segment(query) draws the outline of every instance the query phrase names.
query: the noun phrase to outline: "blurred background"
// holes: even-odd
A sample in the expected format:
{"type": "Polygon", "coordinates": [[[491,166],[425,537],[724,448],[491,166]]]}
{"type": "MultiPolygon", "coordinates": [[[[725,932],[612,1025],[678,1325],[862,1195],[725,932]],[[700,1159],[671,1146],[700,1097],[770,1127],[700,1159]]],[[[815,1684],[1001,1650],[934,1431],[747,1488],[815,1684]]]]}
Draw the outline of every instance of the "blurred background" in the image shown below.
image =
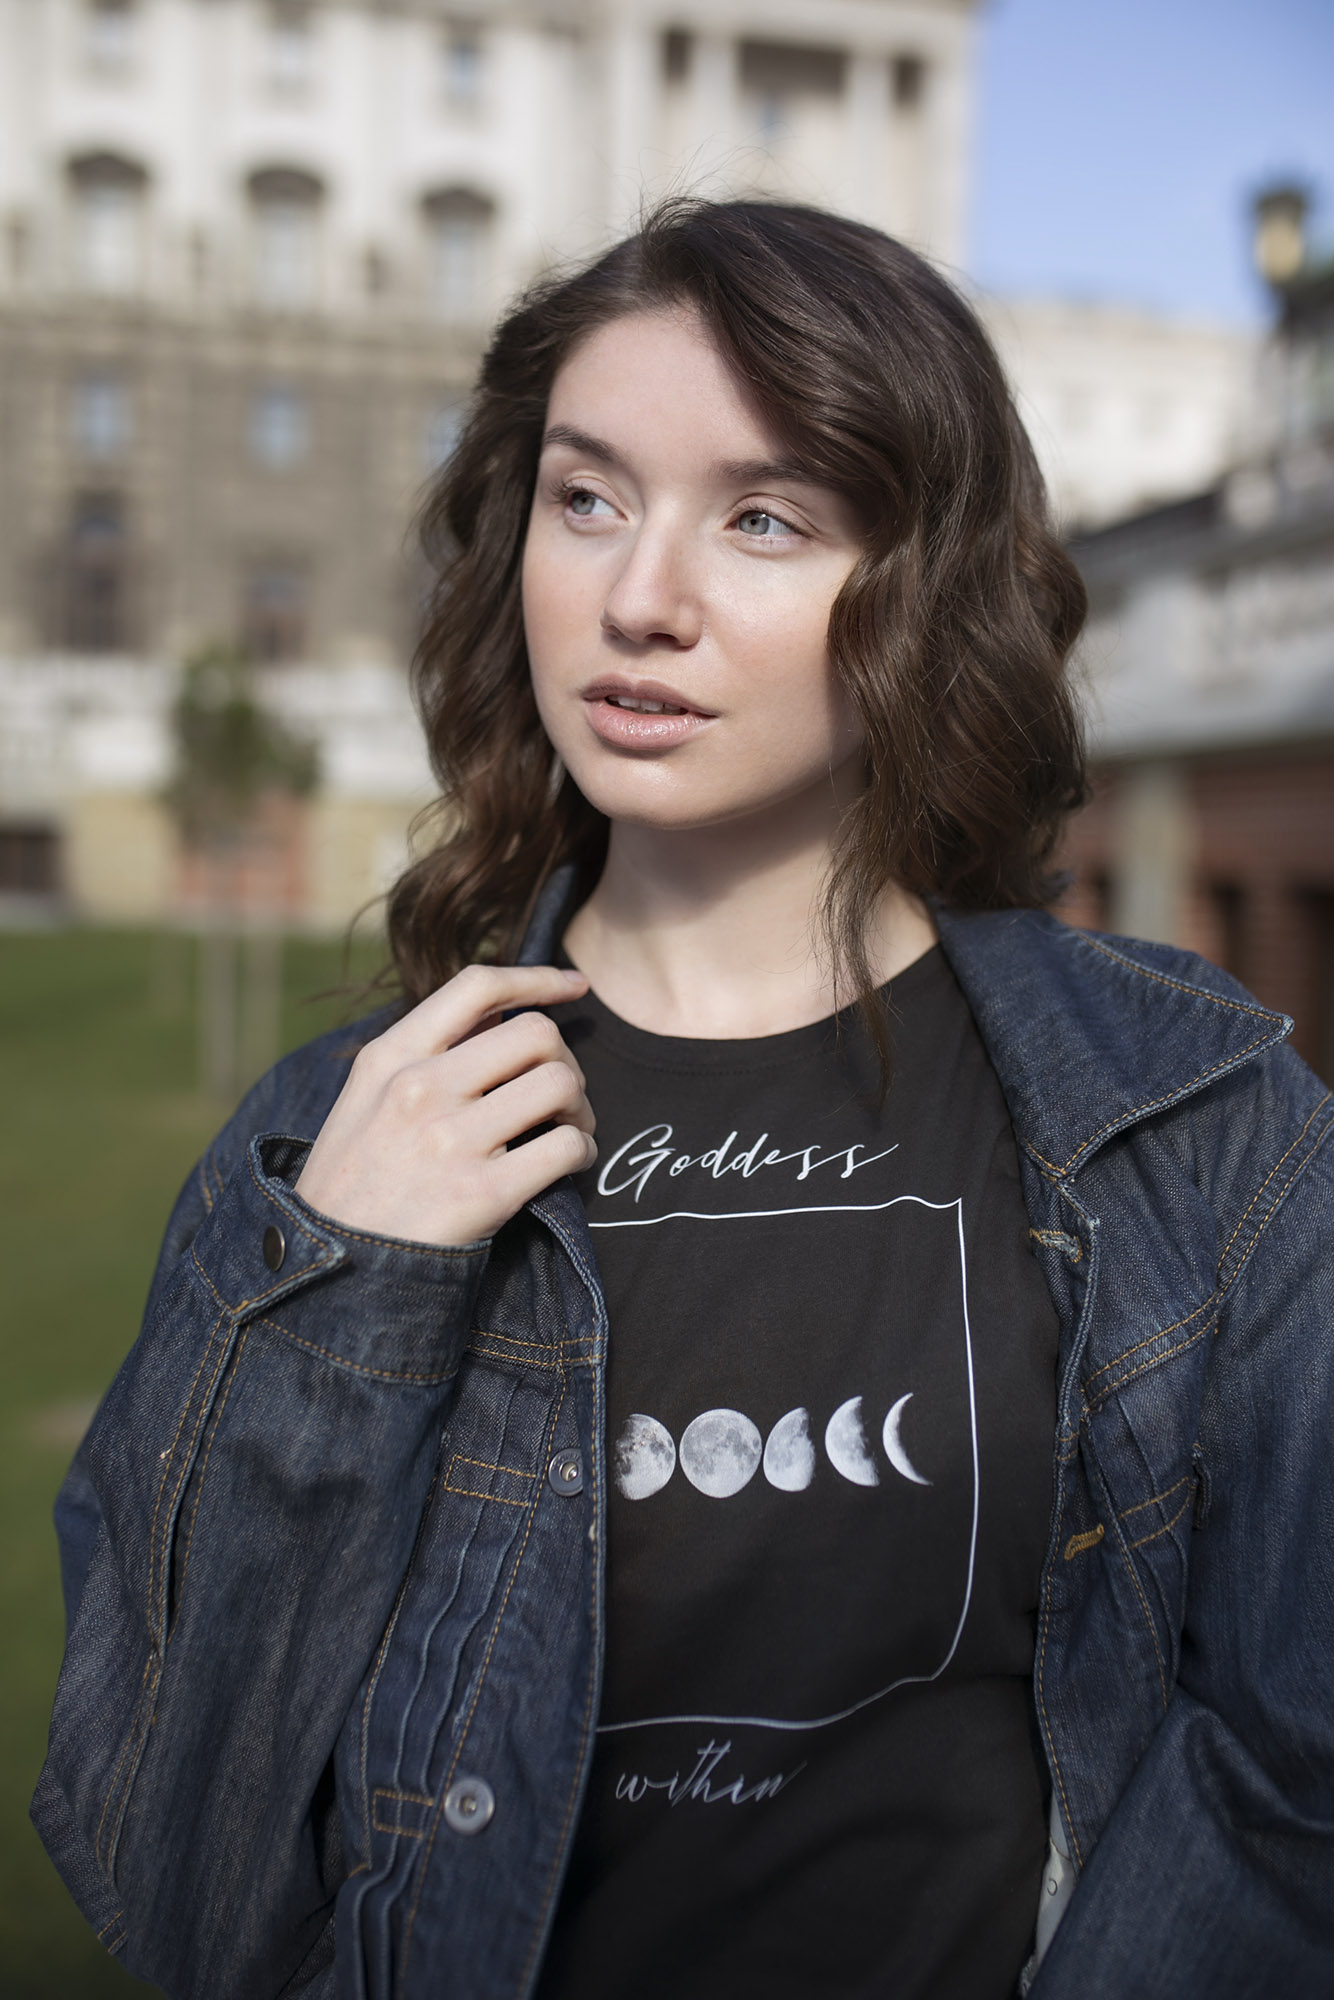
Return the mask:
{"type": "Polygon", "coordinates": [[[1319,0],[524,0],[0,0],[0,1210],[5,1282],[3,1657],[0,1661],[0,1991],[16,2000],[140,1991],[88,1937],[25,1822],[61,1643],[49,1501],[91,1411],[130,1340],[168,1204],[194,1155],[242,1089],[277,1053],[347,1013],[382,957],[374,900],[402,866],[431,787],[405,683],[424,580],[409,529],[425,485],[450,453],[488,326],[509,294],[550,263],[596,250],[666,189],[793,194],[856,214],[922,247],[962,283],[985,317],[1014,379],[1094,609],[1079,663],[1090,707],[1097,794],[1070,833],[1071,920],[1194,945],[1295,1017],[1297,1046],[1334,1079],[1334,263],[1319,204],[1334,184],[1334,10],[1319,0]]]}

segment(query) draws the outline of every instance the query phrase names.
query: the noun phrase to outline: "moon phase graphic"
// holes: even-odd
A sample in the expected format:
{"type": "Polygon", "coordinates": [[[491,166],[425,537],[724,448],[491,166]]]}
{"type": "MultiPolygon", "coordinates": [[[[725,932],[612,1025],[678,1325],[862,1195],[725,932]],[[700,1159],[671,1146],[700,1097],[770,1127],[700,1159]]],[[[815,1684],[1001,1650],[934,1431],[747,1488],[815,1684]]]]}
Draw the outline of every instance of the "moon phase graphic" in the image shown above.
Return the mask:
{"type": "Polygon", "coordinates": [[[879,1473],[868,1449],[861,1413],[863,1398],[859,1395],[847,1400],[835,1411],[826,1428],[824,1441],[827,1454],[836,1471],[852,1483],[864,1486],[879,1485],[879,1473]]]}
{"type": "Polygon", "coordinates": [[[640,1500],[650,1497],[666,1485],[674,1472],[677,1456],[675,1444],[669,1431],[656,1418],[640,1413],[632,1413],[626,1420],[616,1445],[614,1457],[614,1479],[619,1492],[628,1500],[640,1500]]]}
{"type": "Polygon", "coordinates": [[[788,1412],[775,1423],[766,1442],[763,1458],[764,1475],[769,1484],[782,1491],[793,1492],[804,1490],[811,1482],[815,1470],[816,1454],[812,1438],[809,1412],[802,1406],[788,1412]]]}
{"type": "Polygon", "coordinates": [[[688,1425],[681,1438],[679,1454],[682,1471],[695,1489],[710,1497],[728,1499],[747,1485],[760,1464],[762,1445],[759,1430],[749,1418],[736,1410],[721,1408],[704,1412],[688,1425]]]}
{"type": "Polygon", "coordinates": [[[892,1466],[904,1479],[921,1486],[928,1486],[932,1483],[915,1469],[903,1445],[900,1432],[901,1415],[912,1396],[910,1392],[898,1399],[887,1414],[883,1427],[882,1440],[885,1452],[892,1466]]]}

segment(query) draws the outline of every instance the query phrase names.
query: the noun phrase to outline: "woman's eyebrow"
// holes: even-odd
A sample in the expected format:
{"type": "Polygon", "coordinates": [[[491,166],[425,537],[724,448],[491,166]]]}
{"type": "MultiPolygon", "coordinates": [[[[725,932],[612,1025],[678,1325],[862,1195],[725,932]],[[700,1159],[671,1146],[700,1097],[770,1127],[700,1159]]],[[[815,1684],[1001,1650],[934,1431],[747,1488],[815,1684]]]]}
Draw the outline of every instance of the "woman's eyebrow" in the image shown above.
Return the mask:
{"type": "Polygon", "coordinates": [[[571,448],[582,455],[611,466],[623,466],[623,460],[609,443],[569,425],[557,424],[550,427],[543,436],[542,449],[557,445],[563,445],[571,448]]]}
{"type": "Polygon", "coordinates": [[[741,460],[720,462],[712,468],[713,480],[719,484],[747,486],[765,484],[773,481],[792,482],[814,487],[823,483],[798,461],[788,460],[741,460]]]}
{"type": "MultiPolygon", "coordinates": [[[[710,470],[711,483],[737,486],[760,485],[773,481],[796,482],[809,486],[817,486],[823,483],[798,461],[755,459],[717,462],[710,470]]],[[[622,468],[626,462],[610,443],[568,424],[555,424],[545,432],[542,443],[544,449],[553,446],[565,446],[601,463],[622,468]]]]}

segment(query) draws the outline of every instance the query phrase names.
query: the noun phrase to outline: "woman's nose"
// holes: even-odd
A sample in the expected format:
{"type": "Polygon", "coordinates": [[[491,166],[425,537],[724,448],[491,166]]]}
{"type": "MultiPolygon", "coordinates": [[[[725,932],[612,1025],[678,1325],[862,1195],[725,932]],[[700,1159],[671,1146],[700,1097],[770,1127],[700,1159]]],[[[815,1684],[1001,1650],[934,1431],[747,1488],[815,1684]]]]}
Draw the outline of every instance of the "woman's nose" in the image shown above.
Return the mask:
{"type": "Polygon", "coordinates": [[[687,553],[678,536],[665,529],[653,531],[644,528],[635,536],[621,569],[605,601],[601,621],[604,632],[635,645],[663,644],[686,649],[698,643],[703,627],[702,608],[687,553]]]}

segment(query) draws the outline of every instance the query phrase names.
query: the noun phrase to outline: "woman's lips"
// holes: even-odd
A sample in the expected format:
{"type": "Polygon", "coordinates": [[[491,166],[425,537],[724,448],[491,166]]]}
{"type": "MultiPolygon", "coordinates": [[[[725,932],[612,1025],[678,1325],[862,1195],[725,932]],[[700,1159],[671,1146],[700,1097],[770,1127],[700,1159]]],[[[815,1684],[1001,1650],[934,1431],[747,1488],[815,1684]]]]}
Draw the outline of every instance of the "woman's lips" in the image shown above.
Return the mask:
{"type": "Polygon", "coordinates": [[[591,726],[600,739],[614,747],[655,749],[671,746],[698,733],[716,718],[704,712],[673,702],[668,690],[647,692],[596,688],[588,690],[583,698],[591,726]]]}

